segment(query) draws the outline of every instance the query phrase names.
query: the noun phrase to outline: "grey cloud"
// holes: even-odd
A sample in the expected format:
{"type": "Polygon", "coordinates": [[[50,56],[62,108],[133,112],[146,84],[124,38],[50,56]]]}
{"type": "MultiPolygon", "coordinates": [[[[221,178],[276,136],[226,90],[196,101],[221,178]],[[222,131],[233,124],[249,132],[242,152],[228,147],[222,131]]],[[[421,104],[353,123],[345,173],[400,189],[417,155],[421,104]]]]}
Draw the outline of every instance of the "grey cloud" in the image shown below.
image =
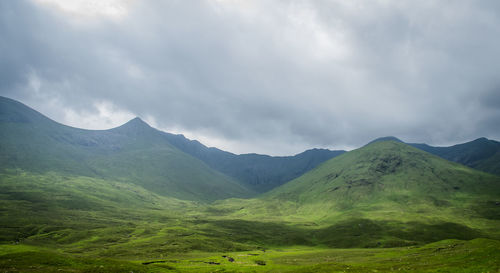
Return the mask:
{"type": "Polygon", "coordinates": [[[41,109],[48,101],[64,107],[50,110],[53,117],[64,120],[64,108],[80,111],[87,110],[97,101],[108,101],[123,109],[141,116],[152,116],[162,128],[179,128],[242,144],[238,151],[278,153],[291,153],[316,146],[335,148],[359,146],[379,136],[396,135],[404,140],[436,144],[457,142],[484,136],[500,139],[498,105],[498,90],[490,87],[500,85],[500,7],[490,1],[369,1],[262,1],[242,2],[206,0],[202,1],[137,1],[132,4],[128,16],[118,21],[95,18],[91,25],[72,24],[68,16],[51,8],[28,1],[0,1],[0,48],[3,53],[0,57],[0,94],[21,100],[41,109]],[[33,88],[33,78],[40,81],[39,88],[33,88]]]}

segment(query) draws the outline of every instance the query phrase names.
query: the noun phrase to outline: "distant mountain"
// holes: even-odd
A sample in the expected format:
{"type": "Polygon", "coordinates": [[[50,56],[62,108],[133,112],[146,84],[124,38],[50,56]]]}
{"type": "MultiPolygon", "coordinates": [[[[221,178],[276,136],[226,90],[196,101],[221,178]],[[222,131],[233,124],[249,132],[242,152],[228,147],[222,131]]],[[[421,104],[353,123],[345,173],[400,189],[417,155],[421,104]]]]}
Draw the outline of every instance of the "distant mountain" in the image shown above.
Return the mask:
{"type": "Polygon", "coordinates": [[[275,157],[266,155],[254,154],[244,154],[238,155],[214,148],[209,148],[194,140],[190,140],[181,135],[167,134],[165,134],[172,145],[185,152],[203,161],[211,167],[242,182],[247,186],[258,192],[265,192],[283,184],[295,178],[316,167],[327,160],[345,153],[343,150],[333,151],[325,149],[312,149],[293,156],[287,156],[275,157]]]}
{"type": "Polygon", "coordinates": [[[140,119],[136,118],[121,126],[110,130],[84,130],[63,125],[53,121],[21,103],[0,96],[0,171],[18,169],[38,173],[54,172],[66,174],[117,180],[136,184],[161,195],[190,200],[209,201],[231,197],[248,197],[254,193],[233,179],[212,169],[201,161],[183,152],[171,145],[165,134],[151,127],[140,119]]]}
{"type": "Polygon", "coordinates": [[[480,196],[493,196],[500,199],[500,177],[479,172],[469,168],[437,157],[400,142],[392,141],[378,141],[330,160],[317,168],[265,195],[269,197],[296,201],[300,204],[331,204],[333,208],[344,210],[384,201],[391,201],[397,204],[407,205],[413,203],[417,208],[419,204],[430,202],[432,205],[449,204],[459,195],[480,196]]]}
{"type": "Polygon", "coordinates": [[[424,144],[410,144],[412,146],[454,162],[457,162],[476,169],[495,174],[500,175],[500,142],[483,138],[478,138],[476,140],[461,144],[459,144],[447,147],[435,147],[424,144]]]}
{"type": "MultiPolygon", "coordinates": [[[[465,165],[475,169],[490,173],[500,175],[500,142],[482,137],[472,141],[447,147],[436,147],[421,143],[405,143],[407,144],[430,153],[451,161],[465,165]]],[[[376,139],[370,142],[369,144],[382,141],[388,141],[390,140],[402,143],[404,142],[393,136],[388,136],[376,139]]]]}
{"type": "Polygon", "coordinates": [[[374,140],[368,143],[367,145],[378,142],[387,141],[393,141],[403,143],[403,141],[402,141],[396,137],[392,136],[387,136],[385,137],[381,137],[374,140]]]}

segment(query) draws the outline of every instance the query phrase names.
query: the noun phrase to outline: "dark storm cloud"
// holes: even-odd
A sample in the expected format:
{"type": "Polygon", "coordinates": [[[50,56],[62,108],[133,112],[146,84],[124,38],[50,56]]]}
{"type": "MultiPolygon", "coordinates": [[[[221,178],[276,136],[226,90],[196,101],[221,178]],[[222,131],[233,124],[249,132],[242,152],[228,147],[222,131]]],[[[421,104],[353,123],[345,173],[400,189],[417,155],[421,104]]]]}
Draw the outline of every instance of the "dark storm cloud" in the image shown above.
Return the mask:
{"type": "Polygon", "coordinates": [[[140,116],[153,118],[160,128],[174,128],[231,144],[224,147],[238,151],[288,154],[316,146],[335,148],[359,146],[379,136],[394,135],[408,141],[445,144],[469,140],[481,136],[500,139],[499,89],[500,79],[500,6],[492,1],[228,1],[207,0],[203,1],[124,1],[128,13],[120,18],[75,14],[35,1],[0,1],[0,93],[30,104],[64,123],[69,111],[83,115],[96,111],[96,103],[108,102],[120,109],[140,116]]]}

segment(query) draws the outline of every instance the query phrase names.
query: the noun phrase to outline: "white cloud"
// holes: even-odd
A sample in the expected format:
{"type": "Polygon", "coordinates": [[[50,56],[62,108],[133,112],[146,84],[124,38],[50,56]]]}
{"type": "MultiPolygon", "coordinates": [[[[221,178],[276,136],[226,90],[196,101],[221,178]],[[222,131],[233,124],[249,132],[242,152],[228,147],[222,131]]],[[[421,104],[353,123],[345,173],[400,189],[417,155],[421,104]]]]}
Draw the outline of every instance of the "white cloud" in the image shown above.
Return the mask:
{"type": "Polygon", "coordinates": [[[113,128],[123,124],[135,117],[132,113],[117,107],[110,102],[104,101],[96,102],[85,111],[76,111],[70,108],[62,107],[64,115],[63,118],[62,123],[70,126],[87,129],[100,130],[113,128]]]}
{"type": "Polygon", "coordinates": [[[68,17],[79,17],[74,19],[86,19],[88,20],[101,17],[112,19],[119,19],[127,15],[129,6],[133,0],[31,0],[36,3],[48,6],[56,9],[68,15],[68,17]]]}

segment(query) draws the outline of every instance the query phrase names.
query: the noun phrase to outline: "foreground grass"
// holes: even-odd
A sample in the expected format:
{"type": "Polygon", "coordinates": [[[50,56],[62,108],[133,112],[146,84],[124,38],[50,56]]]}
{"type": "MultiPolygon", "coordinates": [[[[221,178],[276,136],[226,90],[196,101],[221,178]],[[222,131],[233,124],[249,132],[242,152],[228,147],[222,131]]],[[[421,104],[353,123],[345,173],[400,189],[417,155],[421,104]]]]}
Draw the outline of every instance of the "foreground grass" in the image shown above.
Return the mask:
{"type": "Polygon", "coordinates": [[[500,241],[485,239],[475,239],[470,241],[454,240],[446,240],[418,247],[378,249],[331,249],[315,247],[294,247],[275,249],[238,252],[223,252],[217,253],[195,252],[183,254],[170,254],[161,259],[128,261],[122,260],[106,259],[77,255],[70,255],[52,250],[23,245],[0,245],[0,266],[1,272],[390,272],[394,271],[415,272],[500,272],[500,241]]]}

